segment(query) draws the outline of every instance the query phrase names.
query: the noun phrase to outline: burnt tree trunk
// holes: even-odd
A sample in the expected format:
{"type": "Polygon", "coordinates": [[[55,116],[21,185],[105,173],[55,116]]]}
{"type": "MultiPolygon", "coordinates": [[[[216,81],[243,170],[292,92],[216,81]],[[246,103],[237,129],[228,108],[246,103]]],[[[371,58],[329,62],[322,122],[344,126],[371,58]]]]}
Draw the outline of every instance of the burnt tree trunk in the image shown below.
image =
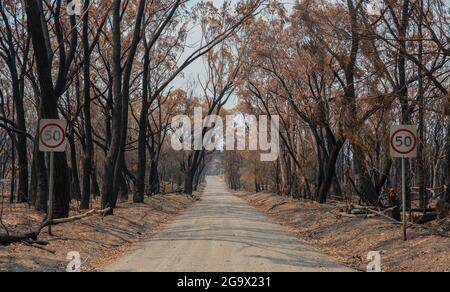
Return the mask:
{"type": "Polygon", "coordinates": [[[35,209],[38,211],[47,212],[48,187],[48,182],[47,169],[45,163],[45,157],[44,153],[39,151],[38,147],[39,143],[37,136],[34,143],[34,156],[33,154],[34,160],[33,165],[36,178],[35,193],[35,209]]]}
{"type": "MultiPolygon", "coordinates": [[[[343,68],[345,73],[346,85],[344,89],[348,108],[349,121],[347,123],[347,130],[351,136],[359,136],[354,131],[359,128],[358,109],[356,100],[357,96],[356,90],[355,75],[357,61],[360,48],[360,44],[361,40],[359,35],[358,18],[358,13],[353,0],[347,0],[347,4],[351,19],[351,46],[349,60],[348,62],[344,62],[343,68]]],[[[379,196],[368,172],[365,163],[365,153],[360,144],[363,141],[354,141],[352,144],[354,155],[353,164],[356,180],[356,188],[362,200],[369,204],[375,204],[378,200],[379,196]]]]}
{"type": "Polygon", "coordinates": [[[111,208],[109,213],[113,215],[113,209],[116,204],[117,195],[115,187],[119,182],[115,175],[115,169],[121,146],[122,100],[122,78],[121,55],[121,31],[120,27],[121,9],[121,0],[115,0],[114,2],[112,27],[113,51],[113,98],[114,108],[112,117],[111,140],[109,151],[105,160],[103,184],[101,203],[102,209],[111,208]]]}
{"type": "Polygon", "coordinates": [[[105,184],[102,201],[102,207],[107,207],[111,208],[111,214],[116,206],[118,196],[121,186],[125,159],[124,154],[128,128],[128,114],[130,91],[130,83],[133,63],[141,37],[141,28],[145,7],[146,0],[140,0],[135,22],[132,41],[128,53],[126,64],[123,71],[121,61],[122,56],[121,47],[121,0],[114,0],[113,25],[113,86],[115,110],[113,116],[112,140],[110,150],[107,157],[105,165],[105,184]]]}
{"type": "Polygon", "coordinates": [[[120,196],[122,201],[128,201],[129,191],[129,187],[126,174],[124,172],[121,177],[120,190],[120,196]]]}
{"type": "Polygon", "coordinates": [[[31,166],[30,171],[31,169],[31,175],[29,187],[29,201],[28,201],[30,206],[35,206],[36,200],[37,179],[36,171],[35,168],[36,168],[35,163],[35,157],[33,157],[31,166]]]}
{"type": "Polygon", "coordinates": [[[73,133],[69,133],[68,140],[70,148],[71,169],[70,173],[71,179],[71,188],[72,198],[79,201],[81,198],[80,182],[79,177],[79,171],[78,167],[76,149],[75,138],[73,133]]]}
{"type": "Polygon", "coordinates": [[[10,194],[10,199],[9,197],[10,204],[13,204],[14,202],[15,189],[16,179],[16,161],[15,140],[13,139],[11,139],[11,175],[10,194]]]}
{"type": "MultiPolygon", "coordinates": [[[[57,103],[57,97],[53,85],[50,61],[48,57],[43,29],[41,25],[41,11],[36,0],[25,0],[26,10],[28,18],[29,27],[32,39],[40,88],[40,115],[44,118],[55,119],[59,119],[57,103]]],[[[65,153],[55,153],[55,173],[59,174],[55,178],[55,184],[54,189],[55,193],[54,214],[54,219],[68,217],[69,213],[70,194],[68,170],[68,167],[65,153]]]]}
{"type": "MultiPolygon", "coordinates": [[[[444,197],[445,202],[450,204],[450,130],[449,131],[447,134],[447,143],[446,155],[447,153],[446,168],[447,170],[445,183],[446,187],[446,193],[444,197]]],[[[449,128],[450,129],[450,109],[446,109],[449,111],[447,119],[447,123],[449,128]]]]}
{"type": "Polygon", "coordinates": [[[158,167],[158,161],[154,159],[152,159],[150,171],[149,184],[150,190],[150,194],[153,195],[160,193],[160,183],[158,167]]]}
{"type": "MultiPolygon", "coordinates": [[[[399,97],[401,109],[401,120],[402,124],[409,125],[411,122],[411,113],[412,107],[410,107],[408,98],[409,98],[407,74],[407,58],[406,53],[408,49],[407,44],[407,33],[409,25],[410,13],[410,0],[403,0],[402,8],[401,21],[399,24],[398,29],[400,51],[397,62],[398,70],[398,86],[396,93],[399,97]]],[[[411,194],[411,176],[409,171],[406,175],[406,195],[407,207],[410,208],[412,199],[411,194]]],[[[410,169],[410,160],[406,158],[405,163],[406,170],[410,169]]]]}
{"type": "Polygon", "coordinates": [[[91,193],[92,160],[93,148],[91,116],[90,79],[90,54],[91,56],[89,41],[89,10],[90,0],[84,0],[84,12],[82,33],[83,51],[84,56],[83,71],[83,88],[84,104],[83,108],[84,126],[84,145],[83,170],[82,191],[81,196],[80,209],[89,209],[91,193]]]}
{"type": "MultiPolygon", "coordinates": [[[[18,167],[19,168],[18,175],[18,184],[17,197],[19,203],[28,202],[28,182],[29,176],[28,167],[27,144],[27,139],[25,135],[17,135],[17,145],[18,167]]],[[[21,132],[26,132],[25,117],[24,109],[23,105],[23,101],[20,97],[16,104],[16,116],[18,128],[21,132]]]]}
{"type": "MultiPolygon", "coordinates": [[[[417,185],[419,189],[420,206],[424,211],[427,207],[428,201],[426,189],[426,173],[424,149],[424,143],[426,143],[425,136],[425,93],[423,71],[421,66],[418,66],[418,84],[419,88],[418,91],[418,104],[419,108],[418,119],[418,137],[419,141],[418,145],[417,170],[417,185]]],[[[423,13],[420,13],[419,17],[418,30],[420,40],[419,45],[419,61],[422,65],[423,61],[423,54],[424,50],[423,37],[423,13]]],[[[423,0],[420,0],[420,8],[423,12],[424,5],[423,0]]]]}
{"type": "Polygon", "coordinates": [[[91,175],[91,184],[92,196],[95,198],[100,196],[101,194],[100,186],[99,185],[97,175],[97,171],[95,165],[93,165],[91,175]]]}
{"type": "Polygon", "coordinates": [[[147,151],[146,147],[147,143],[147,131],[149,108],[150,106],[148,88],[148,84],[150,60],[150,50],[146,48],[144,59],[144,68],[142,80],[143,80],[143,92],[141,112],[139,120],[138,150],[138,167],[136,181],[135,191],[133,197],[134,203],[143,203],[145,194],[145,186],[147,159],[147,151]]]}
{"type": "MultiPolygon", "coordinates": [[[[16,45],[14,41],[13,29],[10,24],[10,20],[2,6],[0,8],[0,14],[2,18],[6,33],[6,37],[3,44],[8,46],[6,47],[9,54],[1,56],[6,63],[10,73],[12,88],[12,94],[14,105],[13,109],[15,116],[15,120],[18,133],[15,134],[16,138],[13,143],[15,148],[14,155],[17,154],[18,162],[18,183],[17,202],[22,203],[28,201],[28,181],[29,177],[28,168],[27,143],[26,130],[26,121],[23,98],[24,98],[24,78],[19,77],[27,70],[26,65],[28,58],[29,46],[27,45],[23,53],[23,65],[22,72],[18,72],[17,63],[18,65],[17,58],[16,45]]],[[[13,140],[13,135],[10,136],[13,140]]]]}
{"type": "Polygon", "coordinates": [[[336,168],[336,163],[339,156],[341,150],[344,145],[345,141],[344,139],[339,139],[336,143],[333,148],[326,166],[326,171],[324,179],[320,187],[318,194],[318,199],[319,203],[326,203],[328,196],[328,194],[333,182],[333,178],[335,178],[336,168]]]}
{"type": "Polygon", "coordinates": [[[185,184],[184,193],[188,195],[192,195],[193,193],[194,175],[190,170],[186,175],[185,182],[185,184]]]}

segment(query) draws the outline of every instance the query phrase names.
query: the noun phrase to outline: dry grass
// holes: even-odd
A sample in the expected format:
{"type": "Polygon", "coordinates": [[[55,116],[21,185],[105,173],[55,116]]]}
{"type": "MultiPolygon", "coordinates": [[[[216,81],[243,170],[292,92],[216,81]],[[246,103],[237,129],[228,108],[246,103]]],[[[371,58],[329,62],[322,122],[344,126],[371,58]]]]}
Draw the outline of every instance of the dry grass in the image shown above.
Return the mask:
{"type": "MultiPolygon", "coordinates": [[[[21,244],[16,244],[8,246],[0,246],[0,271],[31,271],[64,272],[69,261],[65,258],[70,251],[79,251],[83,263],[82,270],[87,271],[95,270],[110,262],[122,254],[131,245],[142,237],[150,236],[181,212],[191,206],[198,199],[199,193],[192,198],[184,195],[177,194],[161,195],[146,199],[144,204],[122,203],[115,211],[115,215],[107,217],[95,216],[73,223],[52,227],[53,237],[49,236],[46,230],[41,234],[39,239],[51,242],[42,249],[21,244]]],[[[28,209],[27,205],[20,204],[5,205],[4,210],[3,222],[7,225],[10,233],[21,232],[28,230],[37,225],[44,219],[41,213],[28,209]]],[[[72,206],[71,215],[80,214],[76,206],[72,206]]]]}
{"type": "Polygon", "coordinates": [[[358,218],[343,218],[337,215],[340,208],[339,204],[332,204],[322,205],[312,202],[302,202],[292,199],[264,193],[258,194],[238,193],[237,195],[244,199],[264,213],[268,215],[276,221],[284,225],[297,234],[298,238],[322,249],[324,252],[350,267],[363,271],[367,269],[367,256],[369,251],[379,251],[382,255],[382,265],[383,271],[450,271],[450,222],[431,223],[424,226],[414,226],[408,231],[410,239],[406,242],[402,241],[402,228],[383,219],[373,218],[368,219],[358,218]]]}

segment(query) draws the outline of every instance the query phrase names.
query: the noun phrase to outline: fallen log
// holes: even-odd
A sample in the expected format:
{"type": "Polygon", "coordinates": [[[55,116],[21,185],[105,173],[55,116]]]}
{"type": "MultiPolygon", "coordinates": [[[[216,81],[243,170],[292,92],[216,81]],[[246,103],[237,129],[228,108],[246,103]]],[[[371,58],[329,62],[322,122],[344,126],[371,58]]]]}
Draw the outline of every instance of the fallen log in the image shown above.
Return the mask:
{"type": "Polygon", "coordinates": [[[353,205],[352,208],[353,208],[350,212],[352,213],[348,215],[353,215],[353,216],[357,215],[361,215],[371,213],[375,215],[379,216],[392,222],[393,223],[398,224],[402,224],[402,223],[387,215],[385,213],[394,209],[394,208],[387,209],[382,211],[377,211],[364,206],[353,205]]]}
{"type": "Polygon", "coordinates": [[[436,220],[438,216],[437,217],[437,212],[432,212],[434,213],[429,213],[422,216],[416,220],[415,219],[414,223],[419,224],[425,224],[436,220]]]}
{"type": "Polygon", "coordinates": [[[354,215],[362,215],[367,214],[367,211],[364,209],[353,209],[349,211],[349,214],[354,215]]]}
{"type": "Polygon", "coordinates": [[[335,214],[337,217],[354,218],[359,218],[366,219],[374,217],[374,215],[365,213],[366,214],[350,214],[343,212],[339,212],[341,213],[335,214]]]}
{"type": "Polygon", "coordinates": [[[34,232],[30,232],[30,233],[21,234],[17,235],[12,235],[0,234],[0,245],[9,245],[14,243],[21,242],[25,241],[30,240],[36,241],[39,234],[34,232]]]}
{"type": "Polygon", "coordinates": [[[48,249],[43,247],[39,244],[35,242],[31,241],[23,241],[21,242],[30,247],[36,248],[42,250],[43,250],[52,254],[56,254],[57,253],[53,250],[48,249]]]}
{"type": "Polygon", "coordinates": [[[391,217],[384,214],[385,213],[380,212],[367,208],[367,211],[384,218],[392,222],[393,223],[398,224],[402,224],[402,222],[400,222],[391,217]]]}
{"type": "Polygon", "coordinates": [[[40,234],[43,229],[49,226],[54,226],[66,223],[77,221],[96,214],[100,214],[103,215],[109,212],[112,208],[108,208],[103,210],[92,210],[84,214],[79,215],[67,218],[60,219],[56,219],[48,220],[43,223],[34,231],[27,233],[15,235],[0,234],[0,245],[9,245],[14,243],[23,242],[29,242],[31,241],[38,242],[38,238],[40,234]]]}

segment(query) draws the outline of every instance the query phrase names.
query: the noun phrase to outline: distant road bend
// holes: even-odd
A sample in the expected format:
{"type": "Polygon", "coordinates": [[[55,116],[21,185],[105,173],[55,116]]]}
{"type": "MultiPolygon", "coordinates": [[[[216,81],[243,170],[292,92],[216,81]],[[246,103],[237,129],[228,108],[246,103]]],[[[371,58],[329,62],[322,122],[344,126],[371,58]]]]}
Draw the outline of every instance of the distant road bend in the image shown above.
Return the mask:
{"type": "Polygon", "coordinates": [[[306,245],[300,241],[284,227],[271,222],[267,217],[228,191],[222,179],[218,177],[209,177],[204,195],[201,201],[179,217],[158,234],[133,246],[129,253],[108,267],[105,271],[152,272],[306,272],[319,271],[342,272],[351,270],[337,263],[310,246],[306,245]]]}

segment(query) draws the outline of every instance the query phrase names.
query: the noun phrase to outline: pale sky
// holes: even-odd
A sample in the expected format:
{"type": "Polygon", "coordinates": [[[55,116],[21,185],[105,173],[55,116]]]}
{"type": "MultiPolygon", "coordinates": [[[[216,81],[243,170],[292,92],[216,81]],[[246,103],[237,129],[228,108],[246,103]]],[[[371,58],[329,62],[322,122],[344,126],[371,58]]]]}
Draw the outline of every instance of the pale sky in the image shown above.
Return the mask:
{"type": "MultiPolygon", "coordinates": [[[[201,58],[195,62],[188,67],[184,72],[184,77],[178,77],[174,82],[173,86],[177,88],[181,88],[185,89],[195,82],[197,85],[199,76],[202,80],[206,76],[205,71],[205,62],[204,58],[201,58]]],[[[201,32],[199,26],[194,26],[188,35],[187,41],[187,45],[192,49],[186,51],[185,54],[186,56],[193,52],[193,50],[199,47],[201,39],[201,32]]],[[[240,102],[236,97],[232,97],[226,106],[228,109],[232,108],[240,102]]],[[[295,2],[295,0],[285,0],[285,5],[292,6],[295,2]]],[[[214,5],[217,6],[222,5],[223,0],[213,0],[214,5]]],[[[202,95],[201,88],[198,84],[195,90],[196,94],[202,95]]]]}
{"type": "MultiPolygon", "coordinates": [[[[204,57],[197,60],[186,69],[185,68],[183,76],[179,76],[174,82],[174,87],[186,89],[194,84],[196,84],[194,89],[196,94],[200,95],[203,93],[201,88],[198,84],[198,78],[202,79],[206,78],[205,70],[206,66],[204,57]]],[[[197,26],[193,26],[188,35],[186,43],[189,48],[184,54],[184,58],[181,59],[181,62],[195,50],[199,48],[201,44],[201,29],[199,25],[195,25],[197,26]]],[[[224,0],[213,0],[214,5],[217,7],[223,4],[224,0]]],[[[227,108],[232,108],[237,102],[235,98],[234,101],[227,105],[227,108]]],[[[198,2],[195,0],[190,3],[198,2]]]]}

